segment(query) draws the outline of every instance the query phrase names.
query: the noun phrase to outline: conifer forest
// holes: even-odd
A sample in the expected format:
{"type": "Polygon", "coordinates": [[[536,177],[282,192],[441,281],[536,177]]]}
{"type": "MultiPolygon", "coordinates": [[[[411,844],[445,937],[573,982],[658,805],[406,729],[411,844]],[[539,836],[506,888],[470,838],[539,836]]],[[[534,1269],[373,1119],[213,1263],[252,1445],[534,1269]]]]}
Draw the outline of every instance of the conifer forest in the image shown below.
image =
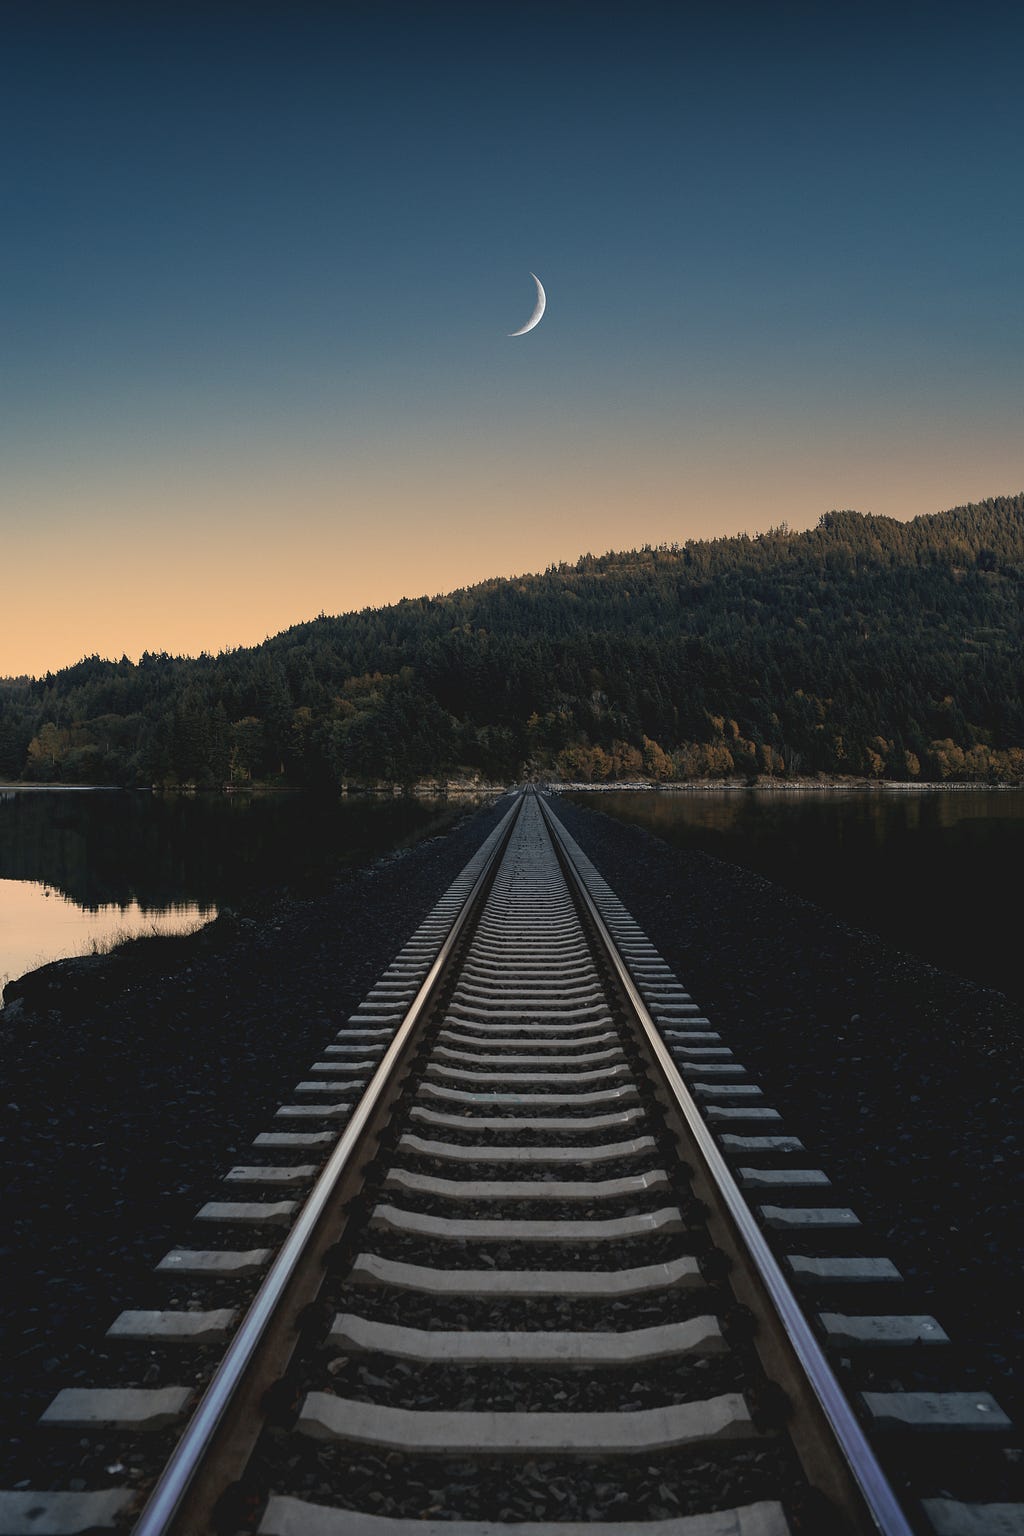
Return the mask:
{"type": "Polygon", "coordinates": [[[147,653],[137,662],[88,657],[54,675],[0,679],[0,777],[31,782],[213,787],[267,784],[323,790],[457,778],[510,781],[532,776],[589,782],[832,775],[903,781],[1024,781],[1024,497],[1022,493],[904,522],[850,511],[828,512],[810,532],[787,530],[593,555],[527,577],[491,580],[451,593],[302,623],[253,647],[190,659],[147,653]]]}

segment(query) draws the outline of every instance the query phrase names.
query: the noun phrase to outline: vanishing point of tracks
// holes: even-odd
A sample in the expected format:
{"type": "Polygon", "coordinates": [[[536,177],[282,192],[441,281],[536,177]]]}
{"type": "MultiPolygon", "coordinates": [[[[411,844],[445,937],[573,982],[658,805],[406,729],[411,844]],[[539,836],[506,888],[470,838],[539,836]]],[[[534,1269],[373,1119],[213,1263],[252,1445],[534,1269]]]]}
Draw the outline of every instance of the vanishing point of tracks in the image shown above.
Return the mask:
{"type": "Polygon", "coordinates": [[[954,1390],[938,1323],[900,1309],[898,1273],[886,1258],[864,1252],[857,1217],[835,1194],[539,795],[521,796],[255,1144],[252,1163],[227,1173],[224,1197],[198,1212],[203,1236],[160,1261],[156,1310],[124,1312],[110,1329],[106,1385],[61,1390],[42,1418],[46,1433],[65,1438],[72,1475],[0,1494],[0,1533],[259,1531],[264,1536],[579,1536],[763,1536],[930,1532],[963,1536],[1024,1531],[1024,1507],[1006,1495],[1010,1426],[991,1396],[954,1390]]]}

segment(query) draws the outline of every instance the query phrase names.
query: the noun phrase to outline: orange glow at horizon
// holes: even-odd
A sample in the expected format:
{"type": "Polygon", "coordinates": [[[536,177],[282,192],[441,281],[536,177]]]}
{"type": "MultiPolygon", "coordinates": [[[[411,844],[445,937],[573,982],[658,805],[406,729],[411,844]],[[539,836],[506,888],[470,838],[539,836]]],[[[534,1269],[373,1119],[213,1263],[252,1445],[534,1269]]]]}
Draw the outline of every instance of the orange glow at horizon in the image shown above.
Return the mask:
{"type": "Polygon", "coordinates": [[[144,651],[189,655],[248,646],[324,612],[331,615],[457,589],[493,577],[522,575],[582,554],[760,531],[784,521],[795,530],[810,527],[831,507],[905,518],[1020,489],[1021,464],[995,445],[975,442],[967,453],[936,433],[927,473],[922,475],[919,438],[911,455],[866,463],[856,447],[821,443],[797,456],[767,435],[728,450],[720,444],[666,456],[653,440],[627,447],[589,437],[571,457],[542,452],[533,462],[510,450],[453,466],[423,452],[381,465],[354,464],[345,472],[318,464],[248,465],[248,473],[212,472],[209,465],[172,477],[149,476],[140,465],[120,475],[82,473],[71,483],[32,487],[30,511],[5,536],[8,568],[28,575],[6,590],[0,620],[0,676],[41,675],[91,655],[137,658],[144,651]]]}
{"type": "Polygon", "coordinates": [[[571,562],[582,554],[812,525],[832,508],[908,519],[1024,489],[1023,385],[1019,257],[1024,221],[1016,108],[1024,10],[999,4],[937,13],[925,28],[914,6],[588,6],[544,6],[544,47],[523,53],[521,7],[395,4],[255,6],[184,5],[7,6],[4,14],[5,118],[18,160],[6,180],[0,290],[0,677],[56,671],[86,656],[195,655],[248,646],[304,621],[571,562]],[[532,272],[547,294],[542,323],[515,339],[534,296],[532,272]]]}

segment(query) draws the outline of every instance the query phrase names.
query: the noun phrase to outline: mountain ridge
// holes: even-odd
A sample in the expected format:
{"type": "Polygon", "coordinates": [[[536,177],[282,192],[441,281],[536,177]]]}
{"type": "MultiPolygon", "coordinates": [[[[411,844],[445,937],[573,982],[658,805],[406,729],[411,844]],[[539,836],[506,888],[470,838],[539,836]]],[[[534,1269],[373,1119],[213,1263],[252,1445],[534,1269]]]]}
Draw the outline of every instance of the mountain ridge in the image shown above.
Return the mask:
{"type": "Polygon", "coordinates": [[[878,779],[1024,780],[1021,595],[1024,591],[1024,492],[907,520],[846,510],[826,512],[812,529],[794,533],[783,524],[766,532],[584,555],[531,575],[494,578],[444,594],[300,622],[254,646],[191,659],[146,653],[138,663],[87,658],[44,679],[0,679],[0,771],[12,779],[206,785],[260,781],[325,789],[465,774],[508,779],[541,772],[587,781],[848,773],[878,779]]]}

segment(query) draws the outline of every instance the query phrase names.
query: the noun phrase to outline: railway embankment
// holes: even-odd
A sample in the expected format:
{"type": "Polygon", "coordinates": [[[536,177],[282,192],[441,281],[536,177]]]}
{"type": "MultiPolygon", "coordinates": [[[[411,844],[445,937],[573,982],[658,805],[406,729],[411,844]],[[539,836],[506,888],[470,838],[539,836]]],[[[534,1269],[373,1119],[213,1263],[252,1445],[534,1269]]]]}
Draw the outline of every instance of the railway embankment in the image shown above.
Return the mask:
{"type": "Polygon", "coordinates": [[[56,1387],[87,1376],[91,1357],[113,1317],[142,1293],[156,1263],[196,1213],[199,1189],[244,1151],[291,1085],[358,1002],[500,817],[501,809],[491,805],[459,820],[449,832],[342,875],[329,891],[310,900],[286,896],[226,915],[193,936],[137,941],[107,955],[55,962],[8,985],[0,1018],[0,1177],[6,1194],[0,1260],[6,1281],[0,1303],[5,1375],[2,1474],[5,1487],[18,1477],[19,1433],[42,1412],[56,1387]]]}
{"type": "MultiPolygon", "coordinates": [[[[7,1108],[3,1151],[9,1190],[3,1262],[20,1283],[6,1309],[12,1422],[5,1481],[16,1480],[18,1425],[31,1422],[58,1387],[86,1380],[102,1332],[120,1309],[136,1304],[154,1265],[190,1221],[211,1174],[240,1158],[257,1130],[499,818],[491,807],[467,818],[446,835],[345,878],[316,901],[279,901],[162,948],[47,968],[10,988],[2,1024],[7,1108]]],[[[1006,999],[910,959],[757,876],[699,854],[681,854],[639,829],[563,803],[568,827],[806,1143],[948,1329],[963,1357],[962,1385],[988,1386],[1019,1418],[1021,1385],[1011,1377],[1021,1338],[1019,1292],[1020,1014],[1006,999]]]]}
{"type": "MultiPolygon", "coordinates": [[[[1021,1286],[1024,1144],[1024,1013],[1011,999],[956,976],[954,953],[948,971],[937,969],[843,922],[782,886],[702,853],[676,850],[643,829],[559,800],[564,823],[785,1118],[787,1128],[799,1135],[913,1287],[922,1309],[937,1316],[955,1341],[962,1385],[991,1389],[1018,1422],[1024,1409],[1024,1293],[1021,1286]]],[[[950,901],[969,901],[969,892],[950,891],[950,901]]]]}

